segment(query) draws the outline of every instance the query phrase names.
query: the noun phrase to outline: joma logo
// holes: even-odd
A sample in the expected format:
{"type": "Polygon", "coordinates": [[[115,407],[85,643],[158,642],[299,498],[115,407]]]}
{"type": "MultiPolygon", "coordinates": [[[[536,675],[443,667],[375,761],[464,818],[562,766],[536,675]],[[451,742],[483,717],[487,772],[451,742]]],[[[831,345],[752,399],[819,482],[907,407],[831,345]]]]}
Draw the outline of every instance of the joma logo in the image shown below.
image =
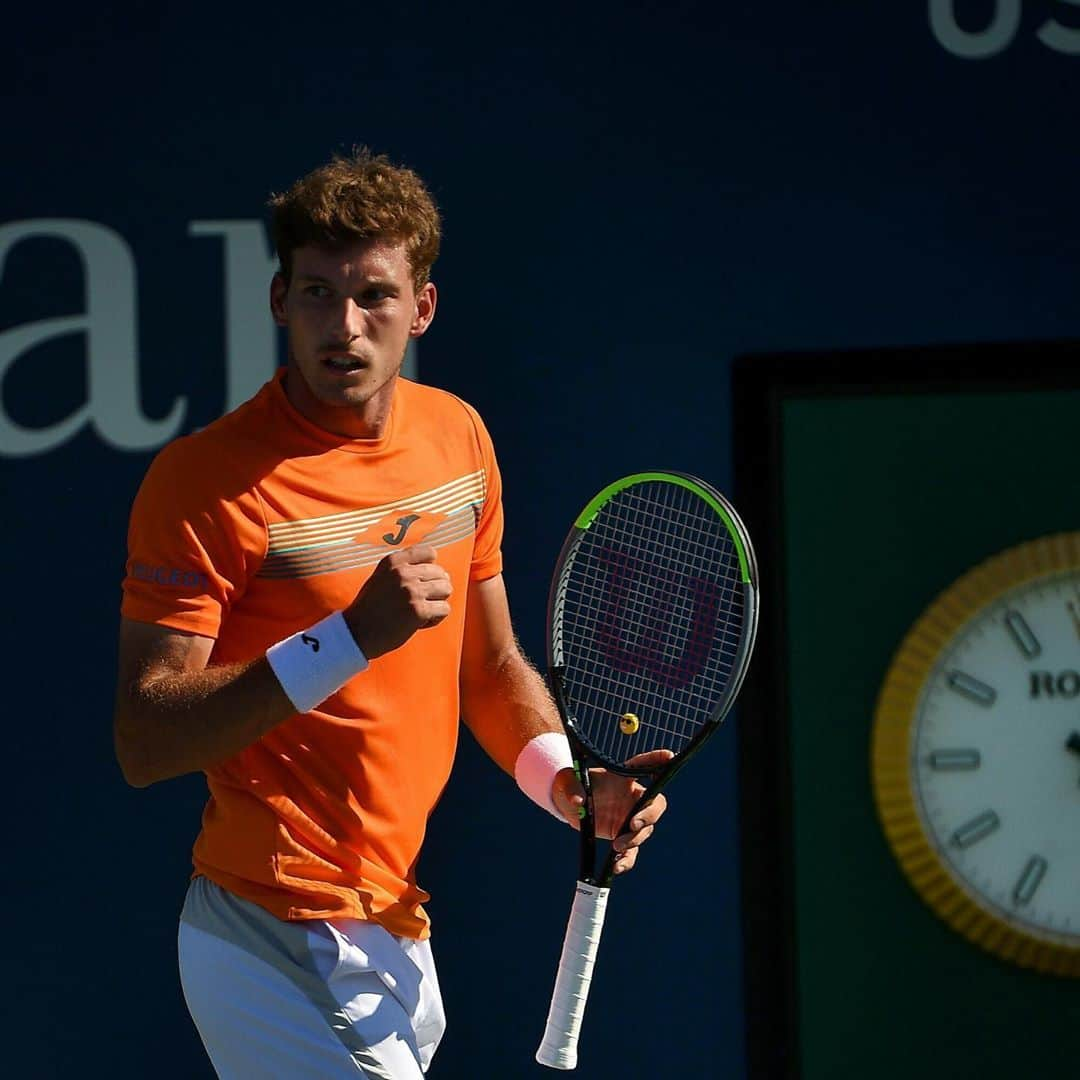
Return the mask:
{"type": "Polygon", "coordinates": [[[416,514],[409,514],[396,519],[395,524],[398,528],[397,533],[385,533],[382,538],[388,545],[400,545],[404,539],[406,534],[411,526],[420,519],[420,515],[416,514]]]}

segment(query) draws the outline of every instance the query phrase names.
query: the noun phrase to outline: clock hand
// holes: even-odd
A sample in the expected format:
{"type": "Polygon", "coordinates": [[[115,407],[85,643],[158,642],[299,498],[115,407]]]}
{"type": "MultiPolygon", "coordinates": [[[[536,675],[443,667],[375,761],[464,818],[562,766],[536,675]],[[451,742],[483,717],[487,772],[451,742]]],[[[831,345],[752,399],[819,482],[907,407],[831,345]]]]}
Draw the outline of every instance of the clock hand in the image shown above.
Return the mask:
{"type": "Polygon", "coordinates": [[[1080,755],[1080,732],[1074,731],[1069,734],[1066,740],[1066,748],[1080,755]]]}

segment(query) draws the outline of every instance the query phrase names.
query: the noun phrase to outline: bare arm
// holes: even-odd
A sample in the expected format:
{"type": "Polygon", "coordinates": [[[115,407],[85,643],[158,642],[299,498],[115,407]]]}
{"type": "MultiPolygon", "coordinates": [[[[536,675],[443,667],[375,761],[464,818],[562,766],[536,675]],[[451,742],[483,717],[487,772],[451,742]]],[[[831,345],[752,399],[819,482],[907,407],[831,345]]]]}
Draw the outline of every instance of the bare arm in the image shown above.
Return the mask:
{"type": "MultiPolygon", "coordinates": [[[[214,643],[211,638],[124,619],[121,626],[114,736],[117,757],[126,780],[137,788],[175,776],[212,767],[244,749],[296,711],[264,656],[241,664],[207,666],[214,643]]],[[[415,631],[438,624],[449,612],[450,581],[445,571],[437,564],[433,547],[417,546],[384,557],[344,615],[363,653],[370,660],[404,643],[415,631]]]]}
{"type": "Polygon", "coordinates": [[[206,667],[214,642],[209,638],[124,619],[121,624],[114,736],[116,754],[126,780],[139,788],[163,779],[210,767],[240,751],[295,711],[264,657],[244,664],[206,667]]]}
{"type": "MultiPolygon", "coordinates": [[[[469,586],[461,669],[463,719],[486,752],[511,775],[519,752],[532,737],[547,731],[563,732],[562,724],[544,681],[522,653],[514,636],[505,587],[501,574],[469,586]]],[[[601,769],[591,769],[598,835],[612,838],[644,789],[635,781],[601,769]]],[[[616,866],[616,873],[632,868],[640,845],[652,833],[654,825],[667,807],[662,793],[638,814],[629,832],[619,836],[613,846],[623,854],[616,866]]],[[[558,772],[551,787],[554,801],[569,823],[577,827],[583,792],[571,768],[558,772]]],[[[664,750],[635,758],[635,764],[649,766],[670,755],[664,750]]]]}
{"type": "Polygon", "coordinates": [[[536,735],[549,731],[562,733],[563,728],[544,681],[522,653],[513,632],[503,576],[470,583],[467,603],[461,669],[461,691],[463,719],[489,756],[512,776],[517,756],[524,744],[536,735]]]}

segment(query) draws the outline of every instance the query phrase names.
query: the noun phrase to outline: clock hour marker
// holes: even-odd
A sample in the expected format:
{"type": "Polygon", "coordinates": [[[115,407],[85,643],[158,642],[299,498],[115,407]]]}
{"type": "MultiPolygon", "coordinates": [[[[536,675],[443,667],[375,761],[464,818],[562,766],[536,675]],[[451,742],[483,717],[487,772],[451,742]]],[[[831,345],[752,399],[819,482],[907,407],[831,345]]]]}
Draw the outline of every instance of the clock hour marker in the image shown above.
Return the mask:
{"type": "Polygon", "coordinates": [[[949,688],[977,703],[986,707],[992,706],[996,700],[996,690],[982,682],[960,671],[954,670],[947,673],[946,684],[949,688]]]}
{"type": "Polygon", "coordinates": [[[973,845],[1000,827],[1001,822],[996,812],[989,810],[977,816],[958,828],[953,834],[951,840],[954,845],[963,849],[973,845]]]}
{"type": "Polygon", "coordinates": [[[1031,857],[1026,864],[1022,873],[1013,890],[1013,900],[1018,905],[1026,904],[1031,900],[1039,886],[1048,868],[1048,863],[1046,859],[1037,855],[1031,857]]]}
{"type": "Polygon", "coordinates": [[[981,755],[977,749],[947,749],[932,751],[928,756],[928,761],[931,768],[938,771],[958,771],[979,769],[981,762],[981,755]]]}
{"type": "Polygon", "coordinates": [[[1005,625],[1014,642],[1026,658],[1032,659],[1038,656],[1042,651],[1041,646],[1028,624],[1020,612],[1011,610],[1006,613],[1004,620],[1005,625]]]}

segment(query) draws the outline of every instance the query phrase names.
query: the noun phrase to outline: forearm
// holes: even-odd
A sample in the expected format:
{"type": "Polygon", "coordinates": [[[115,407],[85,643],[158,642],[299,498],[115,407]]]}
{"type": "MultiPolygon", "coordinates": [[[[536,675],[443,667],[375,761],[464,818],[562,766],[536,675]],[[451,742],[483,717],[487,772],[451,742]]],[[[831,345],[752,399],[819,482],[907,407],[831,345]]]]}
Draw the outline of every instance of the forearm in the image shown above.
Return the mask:
{"type": "Polygon", "coordinates": [[[216,642],[210,637],[130,619],[121,619],[118,685],[114,731],[116,753],[126,779],[135,787],[214,766],[243,750],[292,715],[313,709],[368,666],[368,661],[400,645],[416,631],[439,624],[449,613],[450,582],[446,571],[436,564],[434,549],[420,545],[383,558],[346,612],[332,612],[313,626],[273,645],[265,656],[241,664],[208,666],[216,642]]]}
{"type": "Polygon", "coordinates": [[[119,687],[115,729],[116,753],[126,780],[138,787],[191,772],[205,770],[233,756],[296,712],[265,657],[249,662],[137,679],[131,685],[119,687]]]}
{"type": "Polygon", "coordinates": [[[516,644],[497,658],[462,679],[462,711],[465,722],[486,752],[507,772],[513,775],[516,760],[523,747],[538,734],[549,731],[561,733],[563,729],[554,703],[541,676],[523,655],[516,644]]]}

